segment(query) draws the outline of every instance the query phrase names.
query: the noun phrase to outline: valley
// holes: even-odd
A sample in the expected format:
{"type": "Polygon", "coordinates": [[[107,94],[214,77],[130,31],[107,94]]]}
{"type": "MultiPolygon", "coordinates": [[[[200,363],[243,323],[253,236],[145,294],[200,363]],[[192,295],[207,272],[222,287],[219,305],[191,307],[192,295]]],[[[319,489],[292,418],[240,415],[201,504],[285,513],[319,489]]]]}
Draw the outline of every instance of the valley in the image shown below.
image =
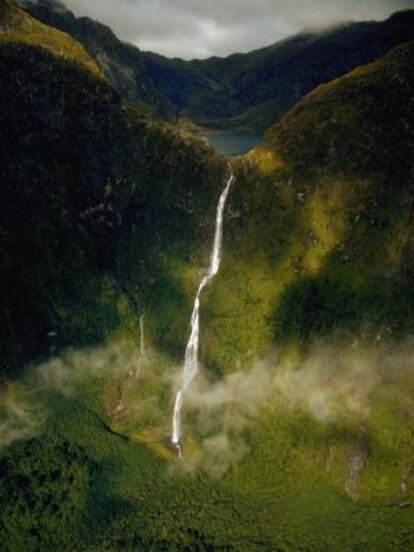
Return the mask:
{"type": "Polygon", "coordinates": [[[414,83],[412,11],[397,13],[383,22],[345,24],[321,36],[304,33],[260,51],[204,60],[171,60],[120,42],[109,28],[49,2],[0,0],[0,329],[0,549],[9,552],[49,550],[223,552],[409,552],[414,549],[414,293],[414,180],[414,83]]]}

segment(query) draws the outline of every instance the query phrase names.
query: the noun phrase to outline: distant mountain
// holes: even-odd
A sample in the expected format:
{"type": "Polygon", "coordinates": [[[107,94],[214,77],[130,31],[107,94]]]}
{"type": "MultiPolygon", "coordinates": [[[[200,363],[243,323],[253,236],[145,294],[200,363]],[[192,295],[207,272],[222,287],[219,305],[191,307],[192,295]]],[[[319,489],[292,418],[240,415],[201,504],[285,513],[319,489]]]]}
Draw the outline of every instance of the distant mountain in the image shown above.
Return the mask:
{"type": "Polygon", "coordinates": [[[59,0],[18,0],[20,4],[35,17],[70,34],[85,46],[86,50],[94,57],[123,98],[138,104],[144,104],[160,117],[168,119],[185,116],[206,127],[247,130],[263,130],[279,119],[302,97],[323,82],[327,82],[385,53],[394,46],[414,38],[414,11],[399,12],[382,22],[348,23],[324,32],[304,32],[268,47],[245,54],[236,54],[223,58],[213,57],[209,59],[188,61],[167,58],[150,52],[143,52],[134,46],[121,42],[108,27],[85,17],[76,18],[59,0]]]}

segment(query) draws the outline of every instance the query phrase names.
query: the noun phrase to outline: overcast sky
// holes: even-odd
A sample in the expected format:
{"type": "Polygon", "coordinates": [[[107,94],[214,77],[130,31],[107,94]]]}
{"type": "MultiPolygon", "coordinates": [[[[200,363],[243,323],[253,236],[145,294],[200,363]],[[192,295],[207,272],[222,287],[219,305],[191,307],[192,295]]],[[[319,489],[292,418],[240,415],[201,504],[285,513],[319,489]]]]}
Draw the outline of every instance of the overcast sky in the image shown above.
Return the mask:
{"type": "Polygon", "coordinates": [[[77,15],[88,15],[110,26],[120,38],[133,43],[143,50],[150,50],[170,57],[203,58],[213,55],[225,55],[239,51],[247,51],[270,44],[305,28],[324,27],[339,21],[383,19],[393,12],[405,8],[414,8],[414,0],[62,0],[77,15]]]}

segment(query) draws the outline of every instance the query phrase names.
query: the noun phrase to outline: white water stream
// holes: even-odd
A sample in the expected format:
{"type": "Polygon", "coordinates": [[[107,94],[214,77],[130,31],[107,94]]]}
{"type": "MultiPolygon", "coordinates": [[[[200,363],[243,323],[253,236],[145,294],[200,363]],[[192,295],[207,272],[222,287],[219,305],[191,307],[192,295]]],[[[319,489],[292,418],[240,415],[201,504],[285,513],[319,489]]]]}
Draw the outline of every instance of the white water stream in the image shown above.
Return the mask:
{"type": "Polygon", "coordinates": [[[144,332],[144,315],[141,315],[139,320],[140,326],[140,353],[141,357],[144,357],[145,353],[145,349],[144,332]]]}
{"type": "Polygon", "coordinates": [[[218,272],[220,266],[221,258],[223,227],[223,220],[224,210],[228,194],[235,177],[232,171],[231,171],[223,191],[220,196],[217,208],[214,241],[208,270],[201,280],[197,292],[194,303],[191,319],[191,330],[185,353],[184,365],[182,375],[182,384],[176,395],[174,407],[172,432],[171,441],[176,450],[180,457],[182,453],[180,442],[181,438],[181,412],[184,394],[190,385],[198,371],[199,367],[199,362],[198,358],[199,348],[200,322],[199,324],[200,298],[203,290],[209,282],[218,272]]]}

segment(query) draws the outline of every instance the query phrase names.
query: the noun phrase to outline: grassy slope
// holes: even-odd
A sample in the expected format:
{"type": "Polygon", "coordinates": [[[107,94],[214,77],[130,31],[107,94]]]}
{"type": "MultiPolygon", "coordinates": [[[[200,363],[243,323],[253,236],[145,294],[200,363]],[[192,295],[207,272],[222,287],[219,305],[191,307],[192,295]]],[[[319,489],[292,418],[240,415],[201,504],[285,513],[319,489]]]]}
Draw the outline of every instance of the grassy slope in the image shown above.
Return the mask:
{"type": "Polygon", "coordinates": [[[5,41],[15,41],[26,44],[39,46],[53,52],[56,55],[65,59],[73,61],[81,65],[97,76],[102,76],[101,70],[93,59],[89,56],[81,45],[69,35],[58,30],[43,24],[39,21],[30,16],[24,11],[15,6],[10,4],[5,0],[1,0],[0,5],[0,40],[5,41]]]}
{"type": "MultiPolygon", "coordinates": [[[[171,473],[171,455],[163,445],[169,429],[170,387],[163,377],[178,350],[182,351],[189,311],[207,235],[211,235],[216,198],[223,178],[223,163],[202,147],[166,128],[140,121],[132,110],[122,108],[106,83],[38,49],[12,43],[1,47],[5,70],[2,79],[13,123],[3,115],[8,141],[3,134],[4,168],[8,204],[19,210],[1,214],[8,238],[1,250],[8,277],[22,273],[25,282],[14,283],[17,297],[27,285],[36,306],[20,333],[8,334],[7,340],[20,344],[31,324],[42,333],[50,326],[38,315],[38,304],[46,305],[46,317],[53,313],[54,326],[63,307],[68,326],[58,326],[67,343],[86,346],[105,341],[105,348],[71,354],[63,362],[63,378],[79,372],[68,390],[59,380],[59,360],[49,368],[56,384],[49,388],[29,373],[24,380],[4,386],[1,419],[7,423],[7,411],[31,418],[42,413],[45,418],[40,435],[7,448],[0,460],[0,538],[7,551],[60,549],[121,550],[336,551],[412,550],[413,544],[412,507],[400,505],[399,476],[391,466],[396,456],[398,470],[412,454],[412,438],[402,411],[395,406],[389,387],[387,397],[377,396],[369,427],[370,458],[355,499],[345,493],[346,467],[361,438],[361,430],[352,420],[324,425],[300,410],[287,415],[283,405],[272,404],[243,435],[251,452],[220,480],[202,471],[188,475],[171,473]],[[137,367],[135,335],[142,304],[146,309],[152,340],[170,355],[149,362],[138,379],[128,374],[137,367]],[[65,81],[64,89],[46,101],[50,118],[43,120],[31,90],[36,87],[36,98],[46,97],[41,82],[65,81]],[[147,422],[137,412],[137,398],[150,398],[155,393],[162,398],[147,422]],[[47,139],[43,150],[38,143],[54,131],[65,146],[60,156],[47,139]],[[122,430],[148,447],[112,433],[108,426],[122,430]],[[83,342],[75,338],[99,327],[103,332],[83,342]],[[125,394],[126,413],[113,417],[125,394]],[[59,161],[51,172],[48,159],[67,160],[61,171],[59,161]],[[65,208],[71,223],[58,223],[65,208]],[[325,466],[331,450],[334,459],[330,470],[325,466]],[[162,435],[151,433],[154,418],[162,435]],[[19,67],[19,90],[13,76],[19,67]],[[96,366],[104,367],[103,377],[94,371],[96,366]],[[104,201],[110,189],[111,202],[104,201]]],[[[338,167],[335,157],[309,173],[289,147],[285,151],[272,132],[264,149],[240,164],[238,182],[232,193],[226,224],[223,270],[207,292],[203,306],[204,358],[216,373],[235,370],[237,356],[244,367],[276,342],[299,343],[343,326],[343,303],[334,278],[327,306],[334,311],[326,328],[324,310],[314,312],[317,323],[297,315],[289,326],[296,284],[306,301],[309,277],[321,287],[322,298],[326,297],[325,271],[349,266],[343,258],[357,243],[377,252],[379,238],[371,235],[371,194],[387,199],[376,171],[363,164],[363,174],[338,167]],[[343,237],[364,197],[366,210],[354,241],[342,248],[343,237]]],[[[397,108],[410,59],[400,53],[391,64],[399,78],[391,81],[397,108]]],[[[359,278],[371,277],[379,264],[368,265],[362,252],[349,265],[359,278]]],[[[396,278],[404,277],[405,255],[395,254],[396,278]]],[[[382,210],[401,220],[399,204],[391,203],[382,210]]],[[[24,298],[22,312],[28,312],[28,298],[24,298]]],[[[355,133],[365,129],[359,118],[355,133]]],[[[408,473],[409,503],[412,492],[408,473]]],[[[403,170],[397,181],[405,183],[403,170]]]]}
{"type": "Polygon", "coordinates": [[[227,248],[221,273],[204,313],[209,332],[206,349],[213,365],[230,367],[234,356],[247,360],[274,344],[290,341],[304,341],[336,331],[346,331],[371,334],[385,330],[404,335],[412,327],[411,254],[413,230],[412,221],[412,131],[410,123],[412,108],[413,71],[410,57],[412,43],[395,50],[387,56],[313,92],[302,101],[277,125],[269,130],[263,145],[239,163],[239,183],[231,197],[229,208],[231,220],[227,224],[227,248]],[[209,319],[209,310],[214,311],[214,317],[209,319]]]}
{"type": "MultiPolygon", "coordinates": [[[[235,366],[246,367],[276,346],[281,357],[306,357],[307,346],[317,341],[365,346],[384,339],[404,340],[413,328],[412,261],[413,228],[412,143],[413,44],[405,44],[379,60],[314,91],[269,132],[262,146],[239,163],[238,183],[230,198],[222,269],[206,298],[202,312],[204,359],[210,371],[233,371],[235,366]]],[[[373,393],[367,432],[359,427],[325,426],[306,418],[274,414],[255,427],[250,458],[232,474],[238,488],[263,499],[269,509],[269,521],[276,533],[282,523],[284,535],[292,534],[293,550],[301,542],[304,550],[374,550],[381,545],[390,550],[411,550],[412,512],[387,510],[385,504],[398,495],[398,478],[404,464],[410,465],[413,443],[411,416],[403,405],[413,403],[404,392],[413,384],[408,382],[373,393]],[[367,439],[371,444],[359,491],[367,502],[361,509],[354,507],[341,496],[343,467],[349,460],[351,450],[367,439]],[[325,467],[330,447],[337,451],[336,472],[327,477],[325,467]],[[281,495],[278,515],[278,500],[269,488],[281,495]],[[320,497],[313,508],[312,495],[320,497]]]]}

